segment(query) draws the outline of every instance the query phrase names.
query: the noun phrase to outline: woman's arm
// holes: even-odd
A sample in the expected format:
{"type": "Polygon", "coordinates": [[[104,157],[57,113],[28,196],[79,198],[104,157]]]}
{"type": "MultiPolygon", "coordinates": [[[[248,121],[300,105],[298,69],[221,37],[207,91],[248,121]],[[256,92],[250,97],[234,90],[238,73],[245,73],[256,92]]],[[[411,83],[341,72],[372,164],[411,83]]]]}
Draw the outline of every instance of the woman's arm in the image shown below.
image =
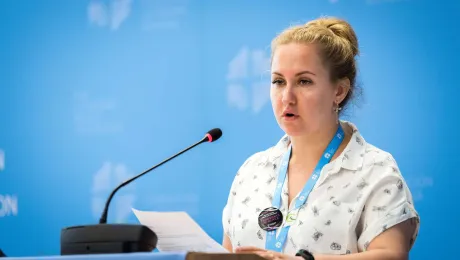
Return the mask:
{"type": "Polygon", "coordinates": [[[372,259],[375,260],[407,260],[411,245],[412,236],[416,228],[413,219],[409,219],[388,229],[376,237],[369,245],[367,251],[353,254],[343,255],[314,255],[315,260],[349,260],[347,259],[364,260],[372,259]]]}
{"type": "Polygon", "coordinates": [[[224,236],[222,245],[226,250],[227,248],[228,252],[233,252],[233,247],[231,243],[230,239],[225,233],[224,236]]]}
{"type": "MultiPolygon", "coordinates": [[[[411,245],[412,236],[416,228],[416,225],[413,219],[409,219],[390,228],[383,232],[371,241],[367,250],[368,251],[344,255],[319,255],[314,254],[315,260],[394,260],[407,260],[411,245]]],[[[245,247],[236,248],[235,253],[256,253],[267,259],[274,260],[302,260],[303,258],[254,247],[249,246],[245,247]]],[[[232,249],[232,246],[228,238],[224,238],[224,247],[227,242],[228,248],[232,249]]]]}

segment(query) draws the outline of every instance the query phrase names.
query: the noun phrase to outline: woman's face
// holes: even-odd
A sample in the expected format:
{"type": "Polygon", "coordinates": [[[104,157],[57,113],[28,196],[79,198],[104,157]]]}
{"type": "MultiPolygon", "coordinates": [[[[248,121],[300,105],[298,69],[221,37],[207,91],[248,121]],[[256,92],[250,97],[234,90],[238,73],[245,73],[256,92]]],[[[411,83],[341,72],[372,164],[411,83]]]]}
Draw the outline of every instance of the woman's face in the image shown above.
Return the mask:
{"type": "Polygon", "coordinates": [[[333,108],[345,98],[346,93],[339,83],[331,83],[329,72],[322,61],[316,46],[312,44],[291,43],[278,46],[273,55],[271,69],[271,88],[270,93],[273,110],[277,121],[281,128],[290,136],[298,136],[320,131],[331,124],[337,122],[337,115],[333,108]]]}

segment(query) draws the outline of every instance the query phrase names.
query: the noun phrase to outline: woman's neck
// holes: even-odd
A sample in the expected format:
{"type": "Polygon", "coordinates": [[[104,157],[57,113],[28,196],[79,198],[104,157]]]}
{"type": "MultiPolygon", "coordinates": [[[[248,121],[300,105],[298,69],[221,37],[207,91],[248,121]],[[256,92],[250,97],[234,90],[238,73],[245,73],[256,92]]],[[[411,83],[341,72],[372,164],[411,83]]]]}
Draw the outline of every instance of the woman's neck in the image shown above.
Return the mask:
{"type": "MultiPolygon", "coordinates": [[[[316,132],[310,133],[308,135],[298,136],[291,137],[292,150],[290,163],[306,165],[316,165],[318,162],[337,131],[338,125],[334,123],[327,127],[323,128],[316,132]]],[[[334,159],[339,152],[337,151],[334,159]]]]}

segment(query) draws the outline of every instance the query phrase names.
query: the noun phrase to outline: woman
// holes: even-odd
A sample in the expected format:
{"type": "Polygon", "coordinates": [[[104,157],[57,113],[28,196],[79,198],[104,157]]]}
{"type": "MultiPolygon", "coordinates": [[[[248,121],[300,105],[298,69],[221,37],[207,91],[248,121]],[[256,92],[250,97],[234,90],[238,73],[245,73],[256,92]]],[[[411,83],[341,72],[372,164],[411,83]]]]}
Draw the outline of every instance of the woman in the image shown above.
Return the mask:
{"type": "Polygon", "coordinates": [[[321,18],[300,26],[291,27],[273,39],[271,68],[272,86],[270,92],[273,109],[277,122],[286,134],[277,144],[266,150],[252,155],[240,168],[233,182],[227,204],[223,212],[224,239],[223,246],[232,252],[245,253],[256,253],[270,259],[314,259],[318,260],[363,259],[406,259],[418,233],[419,218],[413,204],[412,196],[391,154],[366,142],[354,124],[339,120],[340,112],[348,104],[356,90],[355,84],[357,68],[355,58],[358,54],[358,42],[354,31],[346,21],[335,18],[321,18]]]}

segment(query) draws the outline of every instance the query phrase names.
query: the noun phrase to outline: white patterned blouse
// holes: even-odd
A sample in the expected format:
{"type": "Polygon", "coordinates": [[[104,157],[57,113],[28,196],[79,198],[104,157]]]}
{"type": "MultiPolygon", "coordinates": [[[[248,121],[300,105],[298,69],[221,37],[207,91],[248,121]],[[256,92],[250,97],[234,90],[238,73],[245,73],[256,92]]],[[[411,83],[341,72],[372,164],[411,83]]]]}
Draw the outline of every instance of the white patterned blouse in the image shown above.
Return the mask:
{"type": "MultiPolygon", "coordinates": [[[[414,207],[411,193],[392,155],[366,142],[353,123],[341,121],[353,128],[353,136],[344,151],[334,160],[324,166],[318,179],[305,204],[301,208],[295,222],[291,226],[282,252],[293,255],[301,248],[314,253],[329,254],[347,254],[365,251],[371,240],[385,230],[409,218],[417,227],[412,237],[412,245],[416,238],[419,228],[419,217],[414,207]]],[[[229,237],[234,248],[240,246],[254,246],[265,249],[266,232],[259,227],[258,220],[259,212],[270,207],[277,180],[279,164],[288,148],[289,136],[284,136],[275,146],[250,156],[239,169],[233,181],[226,206],[224,207],[222,220],[225,234],[229,237]]],[[[280,209],[285,217],[292,204],[287,208],[287,177],[284,183],[280,209]]]]}

